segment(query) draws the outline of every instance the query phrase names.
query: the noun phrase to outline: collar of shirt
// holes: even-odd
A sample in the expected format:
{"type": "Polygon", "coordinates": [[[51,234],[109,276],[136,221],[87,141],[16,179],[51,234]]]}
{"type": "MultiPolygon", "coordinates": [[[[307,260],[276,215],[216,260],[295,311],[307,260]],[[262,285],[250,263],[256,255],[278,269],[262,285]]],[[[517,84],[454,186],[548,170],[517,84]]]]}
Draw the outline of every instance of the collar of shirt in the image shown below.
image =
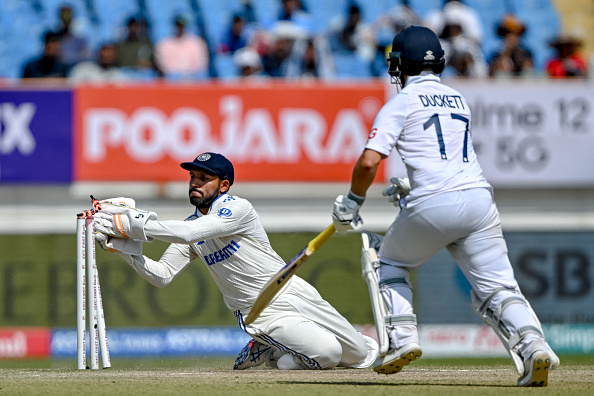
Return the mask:
{"type": "Polygon", "coordinates": [[[440,82],[440,76],[436,75],[430,71],[422,71],[420,75],[410,76],[408,76],[405,86],[410,86],[408,85],[429,81],[440,82]]]}
{"type": "MultiPolygon", "coordinates": [[[[222,193],[224,194],[219,195],[212,203],[207,214],[207,215],[211,213],[213,211],[213,207],[215,207],[215,204],[217,207],[220,205],[216,205],[218,203],[220,203],[224,201],[224,200],[225,199],[221,200],[222,197],[226,197],[227,195],[227,193],[222,193]]],[[[196,208],[194,214],[194,216],[199,217],[206,216],[196,208]]]]}

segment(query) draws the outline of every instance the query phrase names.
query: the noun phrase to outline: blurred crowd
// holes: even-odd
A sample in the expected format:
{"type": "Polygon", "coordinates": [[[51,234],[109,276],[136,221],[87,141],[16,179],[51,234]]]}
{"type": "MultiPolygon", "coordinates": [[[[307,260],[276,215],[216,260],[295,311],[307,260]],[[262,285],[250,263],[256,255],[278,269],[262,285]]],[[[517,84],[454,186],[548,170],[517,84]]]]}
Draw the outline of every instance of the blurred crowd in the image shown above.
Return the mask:
{"type": "Polygon", "coordinates": [[[257,79],[280,78],[296,80],[309,79],[331,80],[337,78],[337,68],[341,67],[345,54],[356,60],[354,74],[358,76],[385,77],[387,68],[386,60],[394,35],[406,27],[414,24],[428,26],[439,36],[446,54],[446,67],[443,77],[464,78],[524,78],[543,75],[553,78],[586,78],[588,62],[580,50],[583,42],[579,37],[562,32],[547,43],[555,55],[549,58],[542,72],[535,71],[534,52],[523,41],[526,25],[514,14],[505,14],[495,27],[500,41],[499,48],[492,53],[485,53],[482,42],[487,27],[482,25],[477,11],[459,0],[445,0],[442,8],[429,13],[426,18],[421,18],[413,12],[405,0],[370,23],[363,22],[361,5],[356,1],[350,1],[344,14],[329,20],[327,28],[323,33],[313,27],[312,17],[305,3],[300,0],[279,0],[280,11],[275,21],[264,26],[256,20],[251,0],[242,0],[240,10],[230,11],[228,26],[223,36],[214,44],[187,28],[193,17],[186,14],[176,15],[171,22],[171,35],[153,43],[150,38],[150,25],[143,16],[131,15],[126,22],[124,34],[120,39],[104,43],[92,54],[88,41],[77,35],[72,26],[77,17],[72,7],[67,5],[60,8],[56,28],[43,34],[43,52],[26,62],[22,69],[22,78],[61,78],[77,83],[100,83],[124,81],[144,75],[148,79],[187,80],[205,80],[218,77],[211,66],[212,56],[225,56],[231,60],[232,76],[239,79],[257,79]]]}

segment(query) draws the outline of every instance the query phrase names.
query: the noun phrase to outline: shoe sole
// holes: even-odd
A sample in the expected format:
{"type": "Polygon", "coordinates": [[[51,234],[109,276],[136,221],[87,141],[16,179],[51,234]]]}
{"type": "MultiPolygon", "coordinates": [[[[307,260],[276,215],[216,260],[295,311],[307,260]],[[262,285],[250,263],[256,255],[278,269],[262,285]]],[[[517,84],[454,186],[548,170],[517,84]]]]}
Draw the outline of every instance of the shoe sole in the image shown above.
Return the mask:
{"type": "Polygon", "coordinates": [[[542,352],[537,354],[534,358],[532,365],[532,377],[530,381],[525,384],[520,386],[529,387],[544,387],[548,385],[548,375],[550,370],[551,362],[551,358],[546,352],[542,352]]]}
{"type": "Polygon", "coordinates": [[[374,366],[373,370],[380,374],[394,374],[400,372],[403,368],[403,367],[420,358],[422,354],[422,350],[419,348],[414,348],[404,353],[404,354],[399,357],[389,361],[385,361],[376,366],[377,362],[374,366]]]}

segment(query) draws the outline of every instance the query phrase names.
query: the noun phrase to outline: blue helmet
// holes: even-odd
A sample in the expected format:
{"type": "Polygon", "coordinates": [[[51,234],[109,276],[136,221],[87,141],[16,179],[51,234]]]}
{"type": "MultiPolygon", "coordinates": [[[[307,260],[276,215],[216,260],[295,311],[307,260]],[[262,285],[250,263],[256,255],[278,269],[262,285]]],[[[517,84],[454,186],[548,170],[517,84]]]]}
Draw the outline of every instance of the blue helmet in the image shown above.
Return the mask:
{"type": "Polygon", "coordinates": [[[425,69],[431,69],[433,73],[438,74],[443,72],[445,65],[444,51],[436,34],[428,28],[420,26],[410,26],[397,34],[393,41],[392,50],[389,54],[388,60],[389,64],[388,74],[393,77],[399,79],[402,74],[411,76],[420,74],[425,69]]]}

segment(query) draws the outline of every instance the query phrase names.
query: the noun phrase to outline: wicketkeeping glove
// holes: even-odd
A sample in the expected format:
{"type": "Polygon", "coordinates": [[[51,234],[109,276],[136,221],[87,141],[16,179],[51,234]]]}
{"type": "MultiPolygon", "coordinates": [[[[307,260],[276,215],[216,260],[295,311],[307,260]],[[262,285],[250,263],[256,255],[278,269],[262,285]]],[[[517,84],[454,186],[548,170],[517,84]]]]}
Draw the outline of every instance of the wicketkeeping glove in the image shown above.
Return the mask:
{"type": "Polygon", "coordinates": [[[100,232],[95,231],[95,239],[96,241],[102,249],[108,251],[108,252],[121,253],[128,255],[142,255],[142,246],[143,242],[135,240],[124,238],[120,238],[109,236],[100,232]]]}
{"type": "Polygon", "coordinates": [[[387,196],[389,201],[395,206],[402,207],[400,200],[405,198],[410,192],[411,188],[410,183],[408,178],[394,178],[393,176],[390,180],[391,185],[381,193],[383,196],[387,196]]]}
{"type": "Polygon", "coordinates": [[[105,199],[100,201],[100,204],[110,204],[114,205],[127,207],[131,208],[135,208],[136,206],[135,201],[133,198],[121,197],[115,197],[117,198],[113,198],[105,199]]]}
{"type": "Polygon", "coordinates": [[[359,214],[359,209],[361,206],[363,199],[361,199],[359,203],[349,196],[339,195],[335,201],[332,215],[332,219],[337,232],[341,233],[345,233],[349,231],[358,231],[363,227],[363,222],[359,214]]]}
{"type": "Polygon", "coordinates": [[[148,220],[157,220],[157,213],[123,206],[106,203],[101,205],[101,210],[93,216],[94,220],[95,229],[100,232],[107,235],[117,237],[122,237],[147,242],[152,242],[153,238],[147,238],[144,231],[144,226],[148,220]]]}

